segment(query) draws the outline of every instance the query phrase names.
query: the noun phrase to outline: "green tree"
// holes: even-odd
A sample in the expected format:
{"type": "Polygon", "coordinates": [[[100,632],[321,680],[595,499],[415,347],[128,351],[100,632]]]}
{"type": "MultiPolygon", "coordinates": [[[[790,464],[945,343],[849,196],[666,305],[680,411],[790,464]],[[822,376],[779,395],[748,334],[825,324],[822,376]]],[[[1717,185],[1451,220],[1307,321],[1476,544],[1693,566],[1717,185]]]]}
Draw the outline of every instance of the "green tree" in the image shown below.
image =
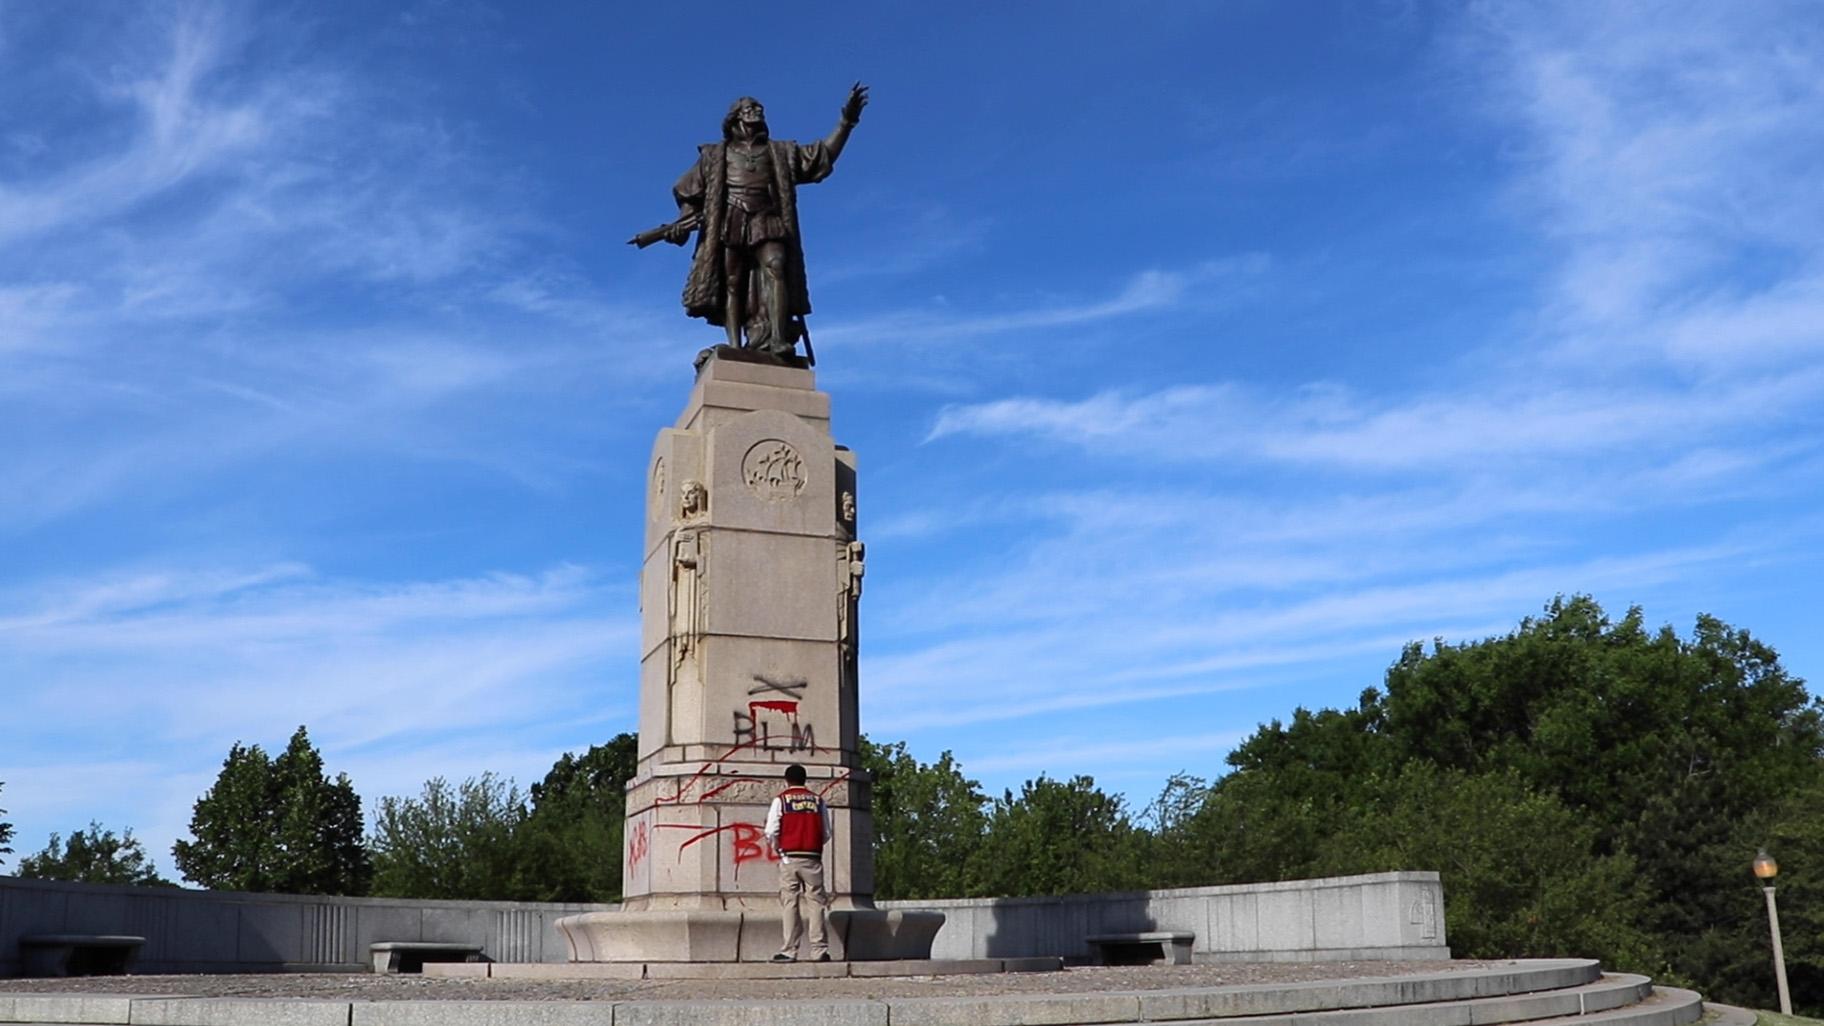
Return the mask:
{"type": "Polygon", "coordinates": [[[1818,1018],[1824,1012],[1824,908],[1824,777],[1797,788],[1745,824],[1732,848],[1737,857],[1734,863],[1720,868],[1732,878],[1734,903],[1752,911],[1739,935],[1710,931],[1691,938],[1703,947],[1708,960],[1719,967],[1710,978],[1701,981],[1707,989],[1730,991],[1733,1002],[1754,1007],[1778,1007],[1771,965],[1771,942],[1760,881],[1750,874],[1750,858],[1762,848],[1778,860],[1779,873],[1775,881],[1789,983],[1796,1010],[1818,1018]]]}
{"type": "Polygon", "coordinates": [[[934,765],[921,763],[900,743],[877,745],[863,737],[860,748],[863,766],[871,773],[876,895],[883,899],[958,897],[968,892],[970,858],[981,843],[987,827],[986,798],[977,782],[963,776],[951,752],[945,750],[934,765]]]}
{"type": "Polygon", "coordinates": [[[1505,957],[1597,957],[1613,968],[1659,973],[1665,967],[1659,941],[1643,928],[1649,895],[1631,855],[1598,853],[1598,827],[1551,796],[1537,792],[1512,771],[1474,775],[1413,760],[1392,776],[1375,775],[1363,783],[1361,799],[1342,811],[1314,857],[1314,875],[1343,875],[1424,867],[1438,869],[1444,883],[1446,935],[1458,953],[1497,953],[1505,957]]]}
{"type": "MultiPolygon", "coordinates": [[[[1587,596],[1556,600],[1505,637],[1459,646],[1409,647],[1387,676],[1386,730],[1408,756],[1469,771],[1512,771],[1596,825],[1596,852],[1632,854],[1649,893],[1641,925],[1660,938],[1675,973],[1728,1000],[1739,993],[1736,951],[1751,947],[1763,913],[1746,895],[1742,869],[1755,843],[1744,831],[1754,819],[1819,778],[1824,761],[1824,717],[1800,680],[1786,673],[1772,648],[1710,616],[1699,616],[1689,639],[1666,627],[1649,632],[1637,607],[1614,622],[1587,596]]],[[[1806,937],[1794,945],[1799,953],[1815,942],[1806,937]]],[[[1824,1004],[1824,991],[1808,998],[1824,1004]]]]}
{"type": "Polygon", "coordinates": [[[194,840],[178,840],[173,849],[179,871],[188,879],[213,889],[309,894],[367,894],[373,867],[362,841],[363,823],[360,800],[346,774],[329,779],[304,727],[300,726],[279,758],[271,760],[259,746],[232,745],[216,784],[195,803],[190,829],[194,840]]]}
{"type": "Polygon", "coordinates": [[[625,810],[625,788],[638,769],[638,735],[625,732],[579,756],[564,753],[541,782],[530,785],[532,811],[518,831],[519,862],[514,890],[520,900],[596,902],[618,901],[621,893],[625,810]]]}
{"type": "Polygon", "coordinates": [[[1173,888],[1206,884],[1217,878],[1214,851],[1196,832],[1195,825],[1211,794],[1210,784],[1202,778],[1180,772],[1169,777],[1160,794],[1141,812],[1140,823],[1144,831],[1147,873],[1146,886],[1158,888],[1173,888]]]}
{"type": "Polygon", "coordinates": [[[528,816],[524,798],[512,782],[488,773],[453,787],[440,777],[426,782],[419,798],[382,797],[370,843],[374,862],[374,894],[391,897],[447,899],[513,899],[518,862],[515,833],[528,816]]]}
{"type": "MultiPolygon", "coordinates": [[[[1192,827],[1213,848],[1224,880],[1276,879],[1360,867],[1438,868],[1444,873],[1454,949],[1464,956],[1519,956],[1545,946],[1593,954],[1696,984],[1723,1000],[1757,1001],[1765,963],[1749,956],[1766,925],[1744,868],[1756,845],[1779,831],[1798,864],[1824,863],[1824,831],[1807,831],[1801,813],[1768,819],[1824,785],[1824,717],[1800,680],[1786,673],[1772,648],[1710,616],[1700,616],[1691,635],[1645,628],[1638,608],[1614,622],[1590,598],[1559,598],[1507,635],[1465,644],[1409,645],[1386,674],[1385,693],[1369,689],[1353,711],[1298,712],[1290,725],[1268,724],[1230,755],[1234,772],[1219,782],[1192,827]],[[1404,847],[1366,841],[1384,823],[1403,823],[1413,840],[1404,847]],[[1567,932],[1565,894],[1581,895],[1586,933],[1567,932]],[[1462,828],[1437,817],[1444,834],[1425,829],[1427,805],[1450,809],[1462,828]],[[1520,863],[1480,845],[1498,838],[1520,863]],[[1532,882],[1525,892],[1499,884],[1502,877],[1532,882]],[[1590,869],[1581,879],[1573,864],[1580,850],[1590,869]],[[1466,919],[1464,899],[1476,902],[1476,919],[1466,919]]],[[[1824,938],[1815,932],[1788,939],[1791,958],[1824,957],[1824,938]]],[[[1824,990],[1799,993],[1800,1004],[1824,1005],[1824,990]]]]}
{"type": "Polygon", "coordinates": [[[1344,811],[1366,800],[1361,788],[1375,774],[1388,774],[1398,768],[1396,753],[1380,729],[1379,692],[1365,690],[1355,711],[1296,709],[1290,723],[1270,722],[1241,744],[1227,758],[1234,771],[1221,779],[1181,831],[1186,845],[1203,853],[1212,872],[1199,882],[1262,882],[1314,876],[1317,854],[1344,811]]]}
{"type": "Polygon", "coordinates": [[[17,875],[24,878],[145,886],[176,886],[156,873],[157,869],[129,828],[119,836],[92,821],[88,828],[72,831],[66,843],[58,833],[52,833],[45,849],[20,861],[17,875]]]}
{"type": "Polygon", "coordinates": [[[991,804],[985,836],[970,861],[972,893],[997,896],[1087,893],[1138,888],[1145,883],[1140,862],[1140,831],[1132,824],[1123,800],[1100,791],[1091,777],[1080,775],[1061,782],[1042,775],[1036,780],[1026,782],[1017,798],[1010,790],[991,804]]]}

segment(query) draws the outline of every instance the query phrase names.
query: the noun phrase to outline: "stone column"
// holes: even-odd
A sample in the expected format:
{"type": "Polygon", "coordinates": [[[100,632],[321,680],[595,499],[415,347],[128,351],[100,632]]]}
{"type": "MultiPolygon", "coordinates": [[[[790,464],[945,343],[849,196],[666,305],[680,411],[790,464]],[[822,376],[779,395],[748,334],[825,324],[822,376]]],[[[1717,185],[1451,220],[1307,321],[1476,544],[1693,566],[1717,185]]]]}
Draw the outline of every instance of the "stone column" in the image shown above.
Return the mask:
{"type": "Polygon", "coordinates": [[[705,363],[675,428],[661,430],[651,458],[645,556],[641,579],[642,643],[639,773],[628,792],[624,893],[627,908],[777,908],[776,875],[760,836],[765,813],[786,764],[800,763],[831,807],[837,826],[825,873],[837,908],[870,903],[872,888],[868,806],[857,753],[856,683],[843,649],[852,642],[860,545],[854,540],[854,457],[831,441],[828,394],[818,392],[810,370],[713,358],[705,363]]]}
{"type": "Polygon", "coordinates": [[[628,788],[622,912],[565,921],[578,960],[761,960],[779,946],[778,868],[761,835],[766,811],[788,764],[800,763],[833,812],[835,837],[825,851],[825,878],[833,901],[833,948],[842,957],[925,957],[942,915],[872,911],[872,831],[867,780],[858,756],[858,603],[865,566],[863,545],[856,538],[855,457],[831,440],[828,395],[816,390],[812,371],[714,356],[704,363],[677,426],[660,431],[651,455],[641,592],[642,621],[639,772],[628,788]]]}

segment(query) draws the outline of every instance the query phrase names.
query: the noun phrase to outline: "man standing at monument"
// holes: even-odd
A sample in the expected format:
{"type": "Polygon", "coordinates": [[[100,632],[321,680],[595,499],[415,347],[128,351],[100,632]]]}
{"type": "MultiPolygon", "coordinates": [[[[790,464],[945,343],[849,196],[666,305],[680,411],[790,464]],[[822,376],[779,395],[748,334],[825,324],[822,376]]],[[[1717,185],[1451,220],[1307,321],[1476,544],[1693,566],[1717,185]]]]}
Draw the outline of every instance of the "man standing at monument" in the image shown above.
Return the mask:
{"type": "Polygon", "coordinates": [[[771,140],[760,101],[744,96],[733,103],[723,121],[723,141],[699,146],[699,159],[673,186],[680,217],[675,222],[634,237],[631,242],[642,247],[662,238],[680,246],[694,228],[698,241],[682,298],[687,314],[726,328],[727,345],[781,359],[795,355],[797,340],[805,338],[807,361],[814,363],[803,318],[811,312],[797,210],[796,187],[827,178],[868,100],[866,86],[856,83],[842,109],[839,123],[826,139],[808,144],[771,140]]]}
{"type": "Polygon", "coordinates": [[[792,764],[783,773],[788,786],[771,801],[764,828],[765,839],[780,856],[780,898],[783,909],[783,947],[771,960],[778,962],[794,962],[804,932],[804,918],[809,919],[809,941],[813,960],[827,963],[826,912],[828,897],[824,882],[822,852],[832,833],[832,815],[821,797],[804,786],[808,777],[802,765],[792,764]],[[809,908],[801,917],[800,901],[808,898],[809,908]]]}

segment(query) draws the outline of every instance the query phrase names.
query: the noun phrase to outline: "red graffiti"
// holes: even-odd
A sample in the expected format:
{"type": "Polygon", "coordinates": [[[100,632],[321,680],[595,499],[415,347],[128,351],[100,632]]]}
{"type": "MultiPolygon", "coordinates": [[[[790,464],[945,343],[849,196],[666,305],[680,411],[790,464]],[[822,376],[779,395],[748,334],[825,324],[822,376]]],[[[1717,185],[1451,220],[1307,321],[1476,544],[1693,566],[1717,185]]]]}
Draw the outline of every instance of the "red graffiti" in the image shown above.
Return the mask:
{"type": "MultiPolygon", "coordinates": [[[[733,746],[718,759],[705,762],[693,776],[683,783],[674,786],[674,794],[668,797],[660,796],[655,799],[655,804],[669,804],[683,802],[686,794],[713,768],[744,749],[753,747],[759,743],[761,739],[755,738],[733,746]]],[[[705,799],[701,797],[695,800],[700,803],[705,799]]]]}
{"type": "Polygon", "coordinates": [[[634,823],[631,835],[628,840],[627,860],[629,867],[637,866],[647,857],[650,851],[650,833],[648,824],[643,820],[634,823]]]}
{"type": "Polygon", "coordinates": [[[697,800],[699,804],[706,802],[725,791],[738,785],[744,781],[738,779],[726,781],[722,784],[707,791],[697,800]]]}
{"type": "MultiPolygon", "coordinates": [[[[680,862],[684,850],[697,842],[724,832],[732,832],[732,858],[736,867],[757,860],[777,861],[777,856],[764,842],[764,833],[759,825],[747,822],[737,822],[701,831],[681,842],[678,847],[680,862]]],[[[681,829],[697,829],[692,824],[659,824],[660,828],[681,829]]]]}
{"type": "MultiPolygon", "coordinates": [[[[777,861],[779,856],[765,842],[762,827],[752,822],[737,822],[705,830],[694,824],[657,823],[656,828],[697,831],[678,845],[678,860],[682,861],[684,850],[699,842],[723,833],[730,833],[730,852],[736,875],[742,865],[757,861],[777,861]]],[[[717,758],[704,762],[689,779],[674,785],[672,796],[657,796],[655,804],[705,803],[717,795],[744,782],[741,778],[725,781],[693,798],[687,798],[705,777],[725,761],[744,750],[757,747],[767,747],[767,735],[759,734],[734,745],[717,758]]],[[[808,727],[801,732],[797,723],[798,702],[781,700],[749,702],[750,721],[757,722],[761,709],[784,714],[792,726],[795,748],[808,747],[813,751],[817,750],[808,727]]],[[[636,864],[650,853],[650,837],[642,821],[629,841],[629,865],[636,864]]],[[[825,794],[852,776],[848,770],[822,787],[820,794],[825,794]]]]}
{"type": "Polygon", "coordinates": [[[749,701],[747,714],[734,711],[733,734],[738,739],[757,740],[762,749],[777,751],[817,751],[814,726],[801,723],[799,716],[799,702],[790,700],[749,701]],[[762,716],[763,711],[781,714],[784,719],[783,730],[775,736],[774,728],[781,725],[768,723],[762,716]]]}
{"type": "Polygon", "coordinates": [[[853,770],[846,770],[840,775],[834,778],[819,789],[818,794],[821,796],[825,796],[838,785],[852,778],[853,770]]]}
{"type": "Polygon", "coordinates": [[[749,823],[734,823],[733,861],[737,867],[745,863],[757,860],[776,861],[778,857],[765,842],[761,826],[749,823]]]}

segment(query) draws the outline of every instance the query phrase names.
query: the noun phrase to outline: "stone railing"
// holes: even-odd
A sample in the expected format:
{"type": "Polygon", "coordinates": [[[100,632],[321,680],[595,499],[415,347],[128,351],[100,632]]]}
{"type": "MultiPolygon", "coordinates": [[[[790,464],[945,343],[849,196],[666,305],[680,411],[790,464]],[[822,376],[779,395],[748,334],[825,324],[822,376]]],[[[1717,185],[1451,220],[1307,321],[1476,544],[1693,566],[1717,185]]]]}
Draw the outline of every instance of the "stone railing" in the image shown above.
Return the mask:
{"type": "Polygon", "coordinates": [[[238,971],[364,971],[370,964],[369,944],[386,940],[479,943],[488,959],[518,962],[564,962],[569,950],[553,923],[563,915],[614,908],[610,905],[415,900],[283,895],[95,885],[18,879],[0,876],[0,977],[19,972],[19,937],[40,934],[127,934],[146,938],[133,967],[139,973],[238,971]]]}
{"type": "MultiPolygon", "coordinates": [[[[615,910],[615,905],[413,900],[279,895],[61,883],[0,877],[0,976],[19,972],[19,937],[43,934],[134,935],[147,940],[134,966],[137,972],[283,971],[363,971],[370,963],[369,944],[388,940],[478,944],[488,959],[504,962],[564,962],[569,948],[554,923],[567,914],[615,910]]],[[[1398,872],[1304,881],[1055,897],[881,902],[883,909],[936,909],[947,916],[931,950],[934,958],[1057,956],[1078,962],[1090,959],[1090,935],[1156,931],[1191,932],[1194,961],[1231,961],[1447,958],[1441,890],[1436,872],[1398,872]]]]}
{"type": "Polygon", "coordinates": [[[1394,960],[1448,958],[1438,873],[1410,871],[1284,882],[1069,896],[880,902],[884,908],[929,908],[948,916],[932,947],[933,958],[969,958],[1056,955],[1073,962],[1089,961],[1092,953],[1087,938],[1092,935],[1176,930],[1194,934],[1191,955],[1196,962],[1241,961],[1394,960]]]}

